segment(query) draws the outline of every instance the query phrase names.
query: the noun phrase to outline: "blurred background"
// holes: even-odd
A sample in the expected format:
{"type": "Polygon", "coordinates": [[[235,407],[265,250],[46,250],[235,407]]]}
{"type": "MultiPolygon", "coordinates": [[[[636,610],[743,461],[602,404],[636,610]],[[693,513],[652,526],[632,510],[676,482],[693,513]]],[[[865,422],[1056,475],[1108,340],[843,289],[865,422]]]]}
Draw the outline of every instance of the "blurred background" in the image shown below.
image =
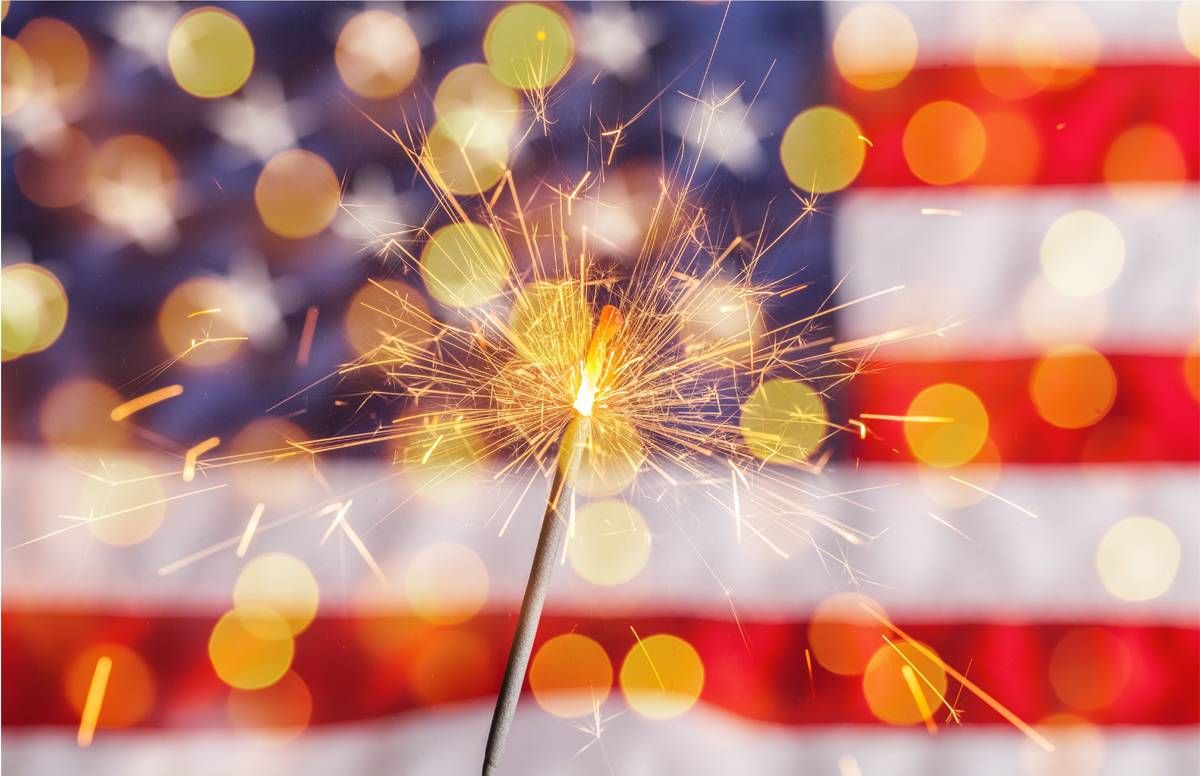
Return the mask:
{"type": "MultiPolygon", "coordinates": [[[[376,429],[409,411],[413,399],[375,373],[327,378],[377,345],[395,319],[380,308],[381,285],[455,320],[408,260],[447,218],[396,140],[464,112],[490,130],[472,143],[474,171],[511,169],[516,180],[581,194],[565,233],[598,235],[595,249],[619,265],[641,249],[665,171],[678,158],[699,172],[696,193],[732,263],[747,264],[753,246],[809,211],[754,267],[755,281],[805,285],[762,304],[775,325],[887,291],[824,317],[816,335],[843,342],[919,330],[935,334],[885,346],[825,399],[830,417],[849,432],[825,444],[813,471],[779,472],[813,494],[795,513],[818,512],[864,540],[768,514],[747,514],[745,537],[715,503],[738,487],[646,494],[632,476],[582,495],[577,541],[557,571],[502,773],[1185,774],[1200,771],[1200,525],[1200,195],[1200,3],[1177,3],[370,3],[3,3],[2,31],[3,767],[13,773],[476,773],[536,534],[543,479],[495,480],[503,460],[461,469],[381,443],[321,456],[207,469],[202,461],[376,429]],[[525,89],[505,72],[504,48],[534,27],[555,71],[539,89],[525,89]],[[255,631],[236,615],[253,607],[277,611],[279,632],[255,631]],[[1015,724],[944,668],[948,664],[1013,714],[1015,724]],[[881,605],[904,639],[864,614],[862,600],[881,605]],[[931,438],[925,418],[951,418],[931,438]]],[[[445,171],[468,204],[494,197],[498,180],[445,171]]],[[[713,325],[750,319],[714,300],[713,325]]]]}

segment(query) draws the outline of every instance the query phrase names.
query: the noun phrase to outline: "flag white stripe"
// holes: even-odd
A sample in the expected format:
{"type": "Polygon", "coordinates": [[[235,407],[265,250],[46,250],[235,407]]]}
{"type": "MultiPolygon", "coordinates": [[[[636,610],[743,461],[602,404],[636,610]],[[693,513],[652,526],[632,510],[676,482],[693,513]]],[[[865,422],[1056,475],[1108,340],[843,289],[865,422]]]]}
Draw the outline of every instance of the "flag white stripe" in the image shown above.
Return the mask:
{"type": "MultiPolygon", "coordinates": [[[[942,729],[934,738],[922,728],[813,727],[801,730],[749,722],[700,704],[681,718],[658,722],[625,712],[620,702],[611,698],[602,710],[606,716],[599,742],[569,721],[555,718],[526,702],[516,716],[503,763],[502,773],[565,776],[660,776],[664,774],[756,774],[760,776],[793,776],[798,773],[852,775],[850,757],[864,776],[918,776],[971,773],[975,776],[1048,775],[1080,772],[1071,767],[1094,762],[1096,776],[1140,774],[1180,775],[1196,773],[1200,763],[1194,729],[1178,730],[1125,727],[1070,734],[1047,730],[1059,751],[1049,756],[1014,729],[999,726],[942,729]]],[[[480,702],[385,721],[309,731],[288,745],[269,744],[235,732],[197,731],[99,731],[90,749],[76,748],[72,731],[6,730],[3,754],[4,771],[24,774],[86,773],[195,775],[298,776],[338,773],[429,775],[478,773],[492,704],[480,702]]]]}
{"type": "Polygon", "coordinates": [[[883,354],[891,358],[941,358],[1018,355],[1040,352],[1048,340],[1085,342],[1102,351],[1181,354],[1194,345],[1200,326],[1200,264],[1195,253],[1200,242],[1200,187],[1189,185],[1176,197],[1160,208],[1145,208],[1116,202],[1103,186],[1043,187],[1024,189],[938,189],[858,190],[847,193],[839,204],[835,225],[835,274],[846,279],[839,292],[843,300],[851,300],[900,284],[904,290],[849,307],[839,319],[843,339],[858,339],[893,330],[957,325],[939,335],[886,345],[883,354]],[[1043,278],[1040,250],[1045,233],[1057,218],[1083,208],[1106,215],[1121,232],[1125,248],[1124,268],[1108,290],[1086,299],[1057,293],[1043,278]],[[922,209],[958,213],[951,216],[922,214],[922,209]]]}
{"type": "MultiPolygon", "coordinates": [[[[677,613],[729,617],[731,603],[742,617],[801,617],[827,596],[860,586],[897,616],[981,618],[1010,612],[1021,617],[1194,620],[1200,581],[1200,526],[1194,518],[1200,487],[1193,465],[1121,466],[1006,466],[994,484],[983,470],[958,471],[961,480],[988,488],[997,495],[960,509],[937,504],[912,465],[867,465],[855,470],[830,469],[820,476],[789,474],[814,496],[788,495],[785,507],[764,495],[783,491],[765,480],[742,490],[742,541],[737,542],[727,475],[710,487],[681,486],[661,498],[625,496],[642,511],[652,535],[649,562],[636,579],[611,588],[585,583],[567,563],[556,575],[548,606],[565,610],[677,613]],[[1132,515],[1151,515],[1174,531],[1183,553],[1177,578],[1163,597],[1137,604],[1119,601],[1106,591],[1093,564],[1099,540],[1112,523],[1132,515]],[[822,515],[869,539],[856,547],[833,533],[812,515],[822,515]]],[[[354,502],[345,516],[393,584],[384,588],[339,529],[323,546],[320,542],[337,510],[317,515],[330,498],[313,491],[309,467],[272,467],[281,487],[302,496],[297,518],[273,528],[283,509],[267,507],[245,559],[235,554],[256,501],[233,484],[169,503],[165,523],[148,542],[128,548],[99,544],[81,523],[54,537],[6,552],[3,573],[6,603],[39,606],[198,609],[207,613],[230,606],[233,583],[246,560],[266,551],[289,551],[310,565],[320,585],[324,610],[405,607],[405,575],[415,554],[435,541],[455,541],[476,550],[488,571],[490,603],[506,610],[519,601],[535,539],[545,483],[535,482],[503,537],[497,535],[524,483],[495,484],[486,475],[454,486],[455,498],[438,503],[419,496],[388,516],[408,495],[394,466],[363,461],[324,464],[321,472],[337,493],[351,494],[354,502]],[[159,570],[212,545],[221,549],[164,575],[159,570]]],[[[75,510],[83,476],[44,453],[9,449],[5,457],[5,545],[73,523],[56,516],[75,510]]],[[[184,485],[176,476],[166,484],[170,494],[227,484],[226,470],[216,470],[184,485]]],[[[973,493],[935,470],[924,474],[958,497],[973,493]]],[[[148,464],[156,471],[170,471],[178,463],[166,458],[148,464]]]]}

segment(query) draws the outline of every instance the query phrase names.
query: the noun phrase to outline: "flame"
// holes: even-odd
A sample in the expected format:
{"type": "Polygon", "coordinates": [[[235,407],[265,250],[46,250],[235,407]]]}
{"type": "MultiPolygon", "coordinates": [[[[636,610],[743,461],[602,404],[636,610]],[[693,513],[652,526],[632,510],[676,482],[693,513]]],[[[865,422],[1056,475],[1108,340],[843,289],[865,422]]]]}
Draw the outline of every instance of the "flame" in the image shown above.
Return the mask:
{"type": "Polygon", "coordinates": [[[594,402],[606,367],[615,351],[613,343],[623,324],[623,316],[617,308],[611,305],[605,305],[602,309],[596,327],[593,331],[581,368],[580,384],[573,407],[581,416],[591,416],[594,402]]]}

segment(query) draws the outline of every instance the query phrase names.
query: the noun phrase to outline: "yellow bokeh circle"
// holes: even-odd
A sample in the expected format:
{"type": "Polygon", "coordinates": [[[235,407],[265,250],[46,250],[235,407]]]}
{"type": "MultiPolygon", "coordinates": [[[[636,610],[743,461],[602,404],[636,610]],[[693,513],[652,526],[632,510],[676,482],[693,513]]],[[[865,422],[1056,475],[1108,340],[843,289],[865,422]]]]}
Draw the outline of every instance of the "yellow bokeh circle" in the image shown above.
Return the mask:
{"type": "Polygon", "coordinates": [[[804,111],[795,117],[785,131],[780,148],[780,157],[788,178],[793,185],[812,193],[826,193],[841,190],[850,184],[860,172],[866,155],[866,147],[859,125],[850,115],[834,107],[818,106],[804,111]]]}
{"type": "Polygon", "coordinates": [[[413,492],[425,498],[444,503],[459,503],[473,496],[480,484],[487,451],[486,442],[473,425],[457,414],[418,411],[412,415],[400,418],[396,426],[398,436],[395,452],[395,461],[403,470],[405,479],[411,486],[413,492]]]}
{"type": "Polygon", "coordinates": [[[705,680],[705,670],[699,654],[687,641],[671,634],[656,634],[641,638],[631,647],[622,664],[619,676],[620,685],[627,702],[634,711],[649,718],[664,719],[680,716],[689,710],[699,699],[705,680]]]}
{"type": "Polygon", "coordinates": [[[286,621],[270,609],[257,609],[248,607],[231,611],[222,616],[212,630],[208,644],[210,662],[219,678],[232,687],[244,690],[254,690],[269,686],[280,680],[291,666],[295,647],[291,631],[286,621]]]}
{"type": "Polygon", "coordinates": [[[600,406],[593,422],[589,444],[584,450],[576,483],[576,490],[581,494],[596,498],[613,496],[623,491],[634,482],[645,458],[645,453],[639,435],[631,423],[619,415],[606,413],[600,406]]]}
{"type": "Polygon", "coordinates": [[[203,98],[219,98],[236,92],[245,84],[253,69],[255,58],[254,45],[248,30],[238,17],[223,9],[210,6],[192,10],[179,19],[169,37],[166,56],[172,73],[179,87],[195,96],[203,98]]]}
{"type": "Polygon", "coordinates": [[[946,673],[939,661],[932,659],[933,650],[924,644],[902,640],[880,646],[867,665],[862,682],[863,692],[872,713],[883,722],[895,725],[912,725],[930,718],[942,704],[947,686],[946,673]]]}
{"type": "Polygon", "coordinates": [[[241,301],[231,286],[225,280],[215,277],[201,277],[186,280],[170,292],[161,306],[158,317],[158,329],[163,344],[170,356],[179,358],[184,365],[199,367],[208,367],[223,363],[234,357],[245,343],[246,329],[241,301]]]}
{"type": "Polygon", "coordinates": [[[451,139],[462,146],[478,145],[483,148],[507,147],[508,139],[516,127],[520,116],[520,98],[517,93],[497,80],[485,64],[471,63],[456,68],[449,72],[438,86],[434,99],[434,107],[440,129],[451,139]]]}
{"type": "Polygon", "coordinates": [[[593,324],[591,310],[582,285],[575,281],[539,281],[522,288],[516,298],[509,314],[509,327],[508,338],[524,360],[555,377],[565,370],[576,370],[589,340],[593,324]]]}
{"type": "Polygon", "coordinates": [[[490,228],[474,222],[452,224],[441,228],[430,237],[421,254],[420,271],[428,292],[441,303],[453,307],[475,307],[498,296],[508,277],[511,260],[502,239],[490,228]]]}
{"type": "MultiPolygon", "coordinates": [[[[233,598],[236,611],[269,609],[283,620],[292,635],[298,635],[310,625],[315,616],[319,601],[318,583],[306,563],[295,557],[284,553],[274,552],[257,556],[243,567],[235,584],[233,598]]],[[[252,617],[245,620],[246,627],[253,629],[257,621],[252,617]]],[[[273,633],[267,632],[256,635],[270,637],[273,633]]]]}
{"type": "Polygon", "coordinates": [[[423,548],[411,561],[404,575],[404,592],[406,600],[419,617],[434,624],[454,624],[464,622],[475,616],[486,602],[489,584],[488,572],[482,560],[474,550],[455,542],[438,542],[423,548]]]}
{"type": "Polygon", "coordinates": [[[72,659],[63,675],[63,690],[68,702],[76,714],[82,714],[87,702],[97,664],[101,657],[107,657],[111,662],[108,678],[96,723],[98,728],[127,728],[141,723],[153,708],[156,694],[156,681],[147,663],[136,651],[119,644],[97,644],[81,652],[72,659]]]}
{"type": "Polygon", "coordinates": [[[103,543],[118,546],[132,545],[144,541],[154,534],[162,523],[166,513],[165,494],[161,481],[149,468],[134,460],[126,458],[106,458],[84,482],[80,496],[80,517],[84,518],[91,534],[103,543]]]}
{"type": "Polygon", "coordinates": [[[436,186],[455,195],[474,195],[488,191],[498,183],[507,169],[509,147],[508,136],[496,131],[468,132],[460,138],[455,134],[462,131],[463,123],[457,115],[446,122],[439,120],[429,132],[420,155],[422,167],[436,186]]]}
{"type": "Polygon", "coordinates": [[[332,221],[337,213],[341,200],[341,188],[338,178],[328,163],[321,157],[311,152],[299,149],[291,149],[280,153],[271,158],[263,168],[255,185],[254,200],[263,223],[274,233],[287,238],[298,239],[313,236],[324,230],[332,221]]]}
{"type": "Polygon", "coordinates": [[[973,175],[983,162],[987,146],[987,135],[983,123],[974,112],[959,103],[943,100],[928,103],[915,112],[906,126],[902,141],[903,154],[913,174],[922,181],[935,185],[946,185],[961,182],[973,175]]]}
{"type": "Polygon", "coordinates": [[[68,302],[64,289],[56,276],[42,267],[26,263],[5,266],[0,274],[0,350],[4,361],[20,356],[43,351],[55,343],[64,329],[68,315],[68,302]]]}
{"type": "Polygon", "coordinates": [[[393,280],[373,280],[363,285],[355,294],[348,305],[344,321],[345,336],[358,355],[377,354],[381,347],[399,355],[409,348],[420,348],[427,345],[433,332],[434,321],[430,316],[424,299],[419,292],[404,282],[393,280]]]}
{"type": "Polygon", "coordinates": [[[873,91],[887,89],[903,81],[915,64],[918,48],[917,35],[906,14],[895,6],[884,3],[867,3],[853,7],[839,22],[833,41],[834,61],[842,77],[851,84],[861,89],[873,91]]]}
{"type": "Polygon", "coordinates": [[[574,56],[574,40],[567,22],[556,12],[543,6],[531,3],[517,3],[504,8],[492,20],[486,32],[483,45],[485,57],[493,75],[502,83],[513,88],[528,90],[539,90],[553,85],[563,76],[572,64],[574,56]]]}
{"type": "Polygon", "coordinates": [[[1173,583],[1179,568],[1182,552],[1179,540],[1168,526],[1150,517],[1135,516],[1120,520],[1106,531],[1100,541],[1095,554],[1095,567],[1102,583],[1107,591],[1118,599],[1135,602],[1151,600],[1165,594],[1173,583]]]}
{"type": "Polygon", "coordinates": [[[539,706],[552,715],[565,718],[572,718],[592,715],[595,709],[605,701],[610,693],[613,681],[613,669],[610,659],[602,646],[591,638],[572,633],[554,637],[545,642],[535,654],[529,669],[529,683],[535,699],[539,706]]]}
{"type": "Polygon", "coordinates": [[[959,466],[973,459],[980,451],[988,438],[989,422],[987,411],[979,397],[969,389],[955,383],[941,383],[923,389],[910,403],[904,427],[906,440],[915,458],[922,463],[941,468],[959,466]]]}
{"type": "Polygon", "coordinates": [[[762,382],[741,408],[740,427],[743,438],[751,453],[764,462],[779,464],[796,464],[805,462],[812,456],[829,432],[828,421],[822,396],[802,381],[785,378],[775,378],[762,382]]]}
{"type": "Polygon", "coordinates": [[[335,64],[343,82],[358,95],[371,99],[383,99],[397,96],[414,80],[420,65],[420,45],[411,27],[405,19],[383,10],[368,10],[354,16],[345,24],[338,38],[335,51],[335,64]]]}
{"type": "Polygon", "coordinates": [[[1120,274],[1125,261],[1125,244],[1120,230],[1109,218],[1097,212],[1088,210],[1077,210],[1068,213],[1055,220],[1046,232],[1040,247],[1040,258],[1044,274],[1051,284],[1061,293],[1072,296],[1088,296],[1105,291],[1112,285],[1120,274]]]}
{"type": "Polygon", "coordinates": [[[1101,420],[1113,406],[1117,390],[1116,374],[1106,358],[1095,350],[1081,345],[1068,345],[1055,348],[1045,355],[1034,367],[1029,384],[1030,394],[1039,415],[1049,423],[1060,428],[1077,429],[1093,425],[1101,420]]]}
{"type": "Polygon", "coordinates": [[[651,551],[651,535],[643,517],[634,507],[621,501],[607,500],[588,503],[577,510],[572,534],[568,538],[567,555],[573,569],[583,579],[595,585],[606,586],[618,585],[633,579],[645,568],[651,551]]]}

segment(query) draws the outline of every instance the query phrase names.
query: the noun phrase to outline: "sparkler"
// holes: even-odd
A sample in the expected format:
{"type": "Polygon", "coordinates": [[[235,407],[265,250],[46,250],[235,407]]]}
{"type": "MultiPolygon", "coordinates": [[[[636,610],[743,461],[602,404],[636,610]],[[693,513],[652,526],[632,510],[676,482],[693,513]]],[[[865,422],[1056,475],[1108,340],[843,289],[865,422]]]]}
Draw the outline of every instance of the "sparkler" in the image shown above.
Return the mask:
{"type": "Polygon", "coordinates": [[[623,323],[621,313],[611,305],[603,308],[580,369],[580,384],[573,406],[578,415],[568,426],[559,444],[558,460],[518,620],[488,736],[482,772],[486,776],[498,766],[519,698],[554,564],[568,521],[561,513],[563,502],[573,500],[574,483],[584,450],[590,442],[591,418],[595,400],[616,350],[614,341],[623,323]]]}

